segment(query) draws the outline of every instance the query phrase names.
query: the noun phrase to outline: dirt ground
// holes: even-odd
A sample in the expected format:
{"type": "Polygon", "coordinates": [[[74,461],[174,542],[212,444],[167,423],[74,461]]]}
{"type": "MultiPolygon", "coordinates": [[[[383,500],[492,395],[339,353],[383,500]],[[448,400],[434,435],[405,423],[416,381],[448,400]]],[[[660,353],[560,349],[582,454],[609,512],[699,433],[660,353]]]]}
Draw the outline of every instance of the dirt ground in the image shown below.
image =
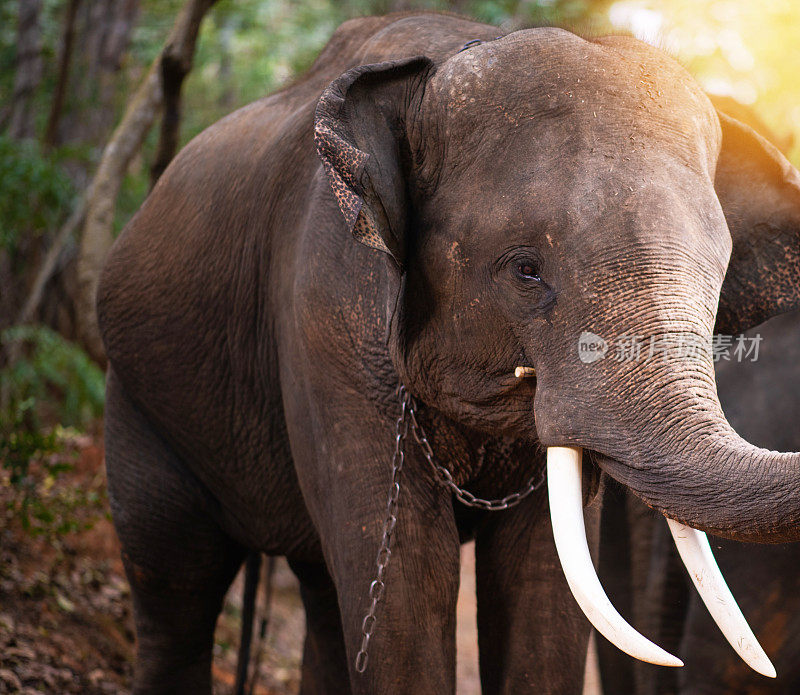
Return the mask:
{"type": "MultiPolygon", "coordinates": [[[[0,484],[0,693],[20,693],[24,695],[82,694],[87,695],[116,695],[129,692],[135,646],[129,592],[122,568],[116,536],[103,508],[90,529],[53,538],[32,538],[6,509],[13,501],[10,487],[0,484]]],[[[258,672],[256,695],[289,695],[297,692],[305,622],[296,581],[284,561],[276,561],[268,632],[252,662],[258,672]]],[[[458,604],[458,695],[479,695],[474,588],[474,551],[470,544],[462,552],[462,581],[458,604]]],[[[240,623],[242,576],[232,586],[216,631],[213,672],[216,695],[227,695],[233,688],[240,623]]],[[[104,501],[103,453],[97,438],[77,437],[71,444],[77,462],[74,471],[58,478],[54,485],[96,489],[104,501]]],[[[257,620],[266,613],[264,597],[260,591],[257,620]]],[[[585,695],[598,695],[600,690],[588,688],[585,695]]]]}

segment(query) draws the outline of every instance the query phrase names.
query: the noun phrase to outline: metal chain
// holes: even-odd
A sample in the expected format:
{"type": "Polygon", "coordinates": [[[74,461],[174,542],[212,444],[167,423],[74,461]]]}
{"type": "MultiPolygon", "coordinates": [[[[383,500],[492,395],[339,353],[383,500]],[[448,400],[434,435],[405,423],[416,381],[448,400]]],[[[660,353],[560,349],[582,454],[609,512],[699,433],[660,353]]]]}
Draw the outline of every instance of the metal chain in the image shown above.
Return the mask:
{"type": "Polygon", "coordinates": [[[546,473],[546,468],[542,467],[538,474],[531,475],[524,488],[501,498],[491,500],[481,499],[457,485],[448,469],[435,461],[434,455],[424,430],[417,419],[415,403],[413,397],[409,396],[408,412],[410,416],[410,424],[411,430],[425,457],[440,482],[451,490],[458,501],[467,506],[488,511],[499,511],[507,509],[518,504],[536,490],[543,483],[546,473]]]}
{"type": "Polygon", "coordinates": [[[375,626],[377,605],[385,591],[384,575],[391,556],[391,542],[397,519],[398,502],[400,491],[400,475],[404,462],[404,449],[403,445],[408,433],[408,425],[407,416],[410,405],[410,396],[402,385],[397,389],[402,411],[396,422],[395,447],[392,462],[392,479],[387,504],[381,542],[376,559],[377,572],[368,593],[371,603],[362,623],[362,642],[355,661],[355,668],[358,673],[363,673],[366,669],[368,661],[368,647],[375,626]]]}
{"type": "Polygon", "coordinates": [[[437,463],[424,430],[417,419],[415,401],[402,385],[397,389],[401,410],[395,426],[395,447],[392,462],[392,476],[382,533],[382,539],[376,559],[377,572],[368,592],[370,606],[362,622],[362,643],[355,660],[356,671],[361,674],[366,670],[368,659],[368,648],[375,627],[377,606],[385,592],[384,576],[391,556],[391,543],[397,520],[398,503],[400,491],[400,475],[405,459],[404,444],[410,429],[440,483],[449,488],[456,499],[466,506],[489,511],[505,510],[518,504],[532,493],[543,483],[546,472],[545,468],[530,478],[523,489],[499,499],[489,500],[482,499],[456,485],[448,469],[437,463]]]}

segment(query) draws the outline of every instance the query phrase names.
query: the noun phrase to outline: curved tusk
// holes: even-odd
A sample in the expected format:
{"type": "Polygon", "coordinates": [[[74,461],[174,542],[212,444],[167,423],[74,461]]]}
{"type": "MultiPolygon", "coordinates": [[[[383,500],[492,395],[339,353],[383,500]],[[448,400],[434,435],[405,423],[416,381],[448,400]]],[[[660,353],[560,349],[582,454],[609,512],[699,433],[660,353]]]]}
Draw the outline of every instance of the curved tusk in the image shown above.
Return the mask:
{"type": "Polygon", "coordinates": [[[706,534],[668,518],[666,520],[682,560],[701,598],[726,639],[741,658],[755,671],[770,678],[776,678],[776,670],[757,640],[729,589],[723,576],[715,560],[706,534]]]}
{"type": "Polygon", "coordinates": [[[578,604],[592,625],[612,643],[627,654],[643,661],[666,666],[683,666],[683,662],[659,647],[639,633],[625,621],[612,605],[601,586],[591,559],[586,539],[582,503],[582,449],[577,447],[549,447],[547,451],[547,473],[550,511],[554,538],[558,555],[570,589],[578,604]]]}

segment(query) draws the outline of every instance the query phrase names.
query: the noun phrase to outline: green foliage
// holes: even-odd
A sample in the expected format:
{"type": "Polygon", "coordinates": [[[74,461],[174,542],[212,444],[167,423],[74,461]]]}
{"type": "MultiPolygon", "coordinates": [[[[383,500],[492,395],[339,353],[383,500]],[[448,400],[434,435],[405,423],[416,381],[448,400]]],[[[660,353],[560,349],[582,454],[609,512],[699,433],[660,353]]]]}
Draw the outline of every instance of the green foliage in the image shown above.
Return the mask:
{"type": "Polygon", "coordinates": [[[85,427],[102,413],[104,389],[103,374],[81,349],[65,340],[52,330],[39,326],[18,326],[3,331],[0,341],[6,349],[13,343],[21,356],[0,372],[0,390],[3,402],[0,414],[0,484],[11,493],[4,497],[8,513],[19,521],[24,529],[35,535],[43,534],[53,537],[84,528],[92,523],[102,506],[100,481],[88,489],[63,483],[61,477],[73,469],[75,431],[59,425],[52,428],[44,427],[43,421],[56,421],[76,427],[85,427]]]}
{"type": "MultiPolygon", "coordinates": [[[[7,504],[19,519],[27,531],[35,525],[38,516],[47,518],[47,511],[36,493],[36,486],[30,474],[31,464],[40,461],[49,462],[49,457],[58,452],[59,447],[55,431],[44,434],[37,428],[30,427],[31,411],[34,405],[34,399],[28,399],[14,404],[9,417],[0,428],[0,462],[2,462],[2,476],[7,479],[2,481],[13,487],[16,493],[7,504]]],[[[47,476],[56,476],[65,469],[62,463],[56,463],[47,472],[47,476]]]]}
{"type": "Polygon", "coordinates": [[[54,331],[43,326],[25,326],[7,328],[0,336],[0,343],[6,347],[14,343],[22,356],[0,371],[0,378],[7,407],[13,409],[0,415],[14,418],[13,408],[32,399],[38,406],[30,412],[31,427],[36,427],[42,420],[57,421],[66,426],[85,428],[95,419],[102,415],[104,396],[104,377],[102,372],[78,346],[66,340],[54,331]]]}
{"type": "Polygon", "coordinates": [[[30,427],[31,411],[35,403],[34,399],[30,398],[20,402],[16,402],[10,410],[9,417],[0,430],[0,459],[9,476],[8,482],[12,485],[21,486],[27,476],[31,462],[36,458],[57,452],[59,448],[54,430],[44,435],[38,428],[30,427]]]}
{"type": "Polygon", "coordinates": [[[3,190],[0,200],[0,249],[12,250],[26,233],[37,235],[56,226],[72,202],[73,188],[65,172],[54,158],[44,155],[38,143],[29,140],[18,141],[0,133],[0,178],[3,190]]]}
{"type": "Polygon", "coordinates": [[[32,535],[44,535],[55,541],[59,536],[91,527],[103,508],[103,494],[102,481],[96,480],[88,487],[66,484],[60,478],[73,470],[76,453],[74,446],[74,434],[60,427],[45,432],[29,425],[34,405],[33,398],[14,404],[12,417],[0,425],[0,482],[5,490],[3,496],[7,515],[18,520],[22,528],[32,535]]]}
{"type": "MultiPolygon", "coordinates": [[[[38,132],[42,129],[47,116],[56,75],[57,56],[61,34],[61,22],[67,6],[66,0],[42,0],[38,17],[38,24],[40,28],[40,44],[43,67],[43,88],[37,95],[37,107],[34,114],[38,132]]],[[[18,0],[0,0],[0,114],[3,107],[11,102],[17,62],[17,50],[16,45],[18,24],[17,19],[19,4],[18,0]]]]}

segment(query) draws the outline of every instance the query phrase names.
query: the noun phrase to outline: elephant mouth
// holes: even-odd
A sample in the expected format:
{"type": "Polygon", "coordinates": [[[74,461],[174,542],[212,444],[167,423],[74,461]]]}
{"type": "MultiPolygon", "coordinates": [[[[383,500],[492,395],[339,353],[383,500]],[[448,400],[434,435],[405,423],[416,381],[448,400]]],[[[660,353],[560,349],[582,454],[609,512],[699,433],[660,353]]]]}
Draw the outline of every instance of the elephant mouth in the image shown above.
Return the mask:
{"type": "MultiPolygon", "coordinates": [[[[684,665],[681,660],[665,651],[635,630],[614,608],[601,585],[590,556],[583,518],[582,458],[584,453],[580,447],[556,446],[547,448],[547,474],[550,514],[556,549],[571,592],[587,618],[600,633],[621,650],[633,657],[654,664],[677,667],[684,665]]],[[[752,669],[765,676],[776,678],[775,669],[754,635],[731,593],[713,556],[706,534],[672,519],[665,518],[681,558],[699,594],[722,633],[737,653],[752,669]]],[[[592,452],[592,459],[600,468],[614,460],[597,452],[592,452]]]]}

